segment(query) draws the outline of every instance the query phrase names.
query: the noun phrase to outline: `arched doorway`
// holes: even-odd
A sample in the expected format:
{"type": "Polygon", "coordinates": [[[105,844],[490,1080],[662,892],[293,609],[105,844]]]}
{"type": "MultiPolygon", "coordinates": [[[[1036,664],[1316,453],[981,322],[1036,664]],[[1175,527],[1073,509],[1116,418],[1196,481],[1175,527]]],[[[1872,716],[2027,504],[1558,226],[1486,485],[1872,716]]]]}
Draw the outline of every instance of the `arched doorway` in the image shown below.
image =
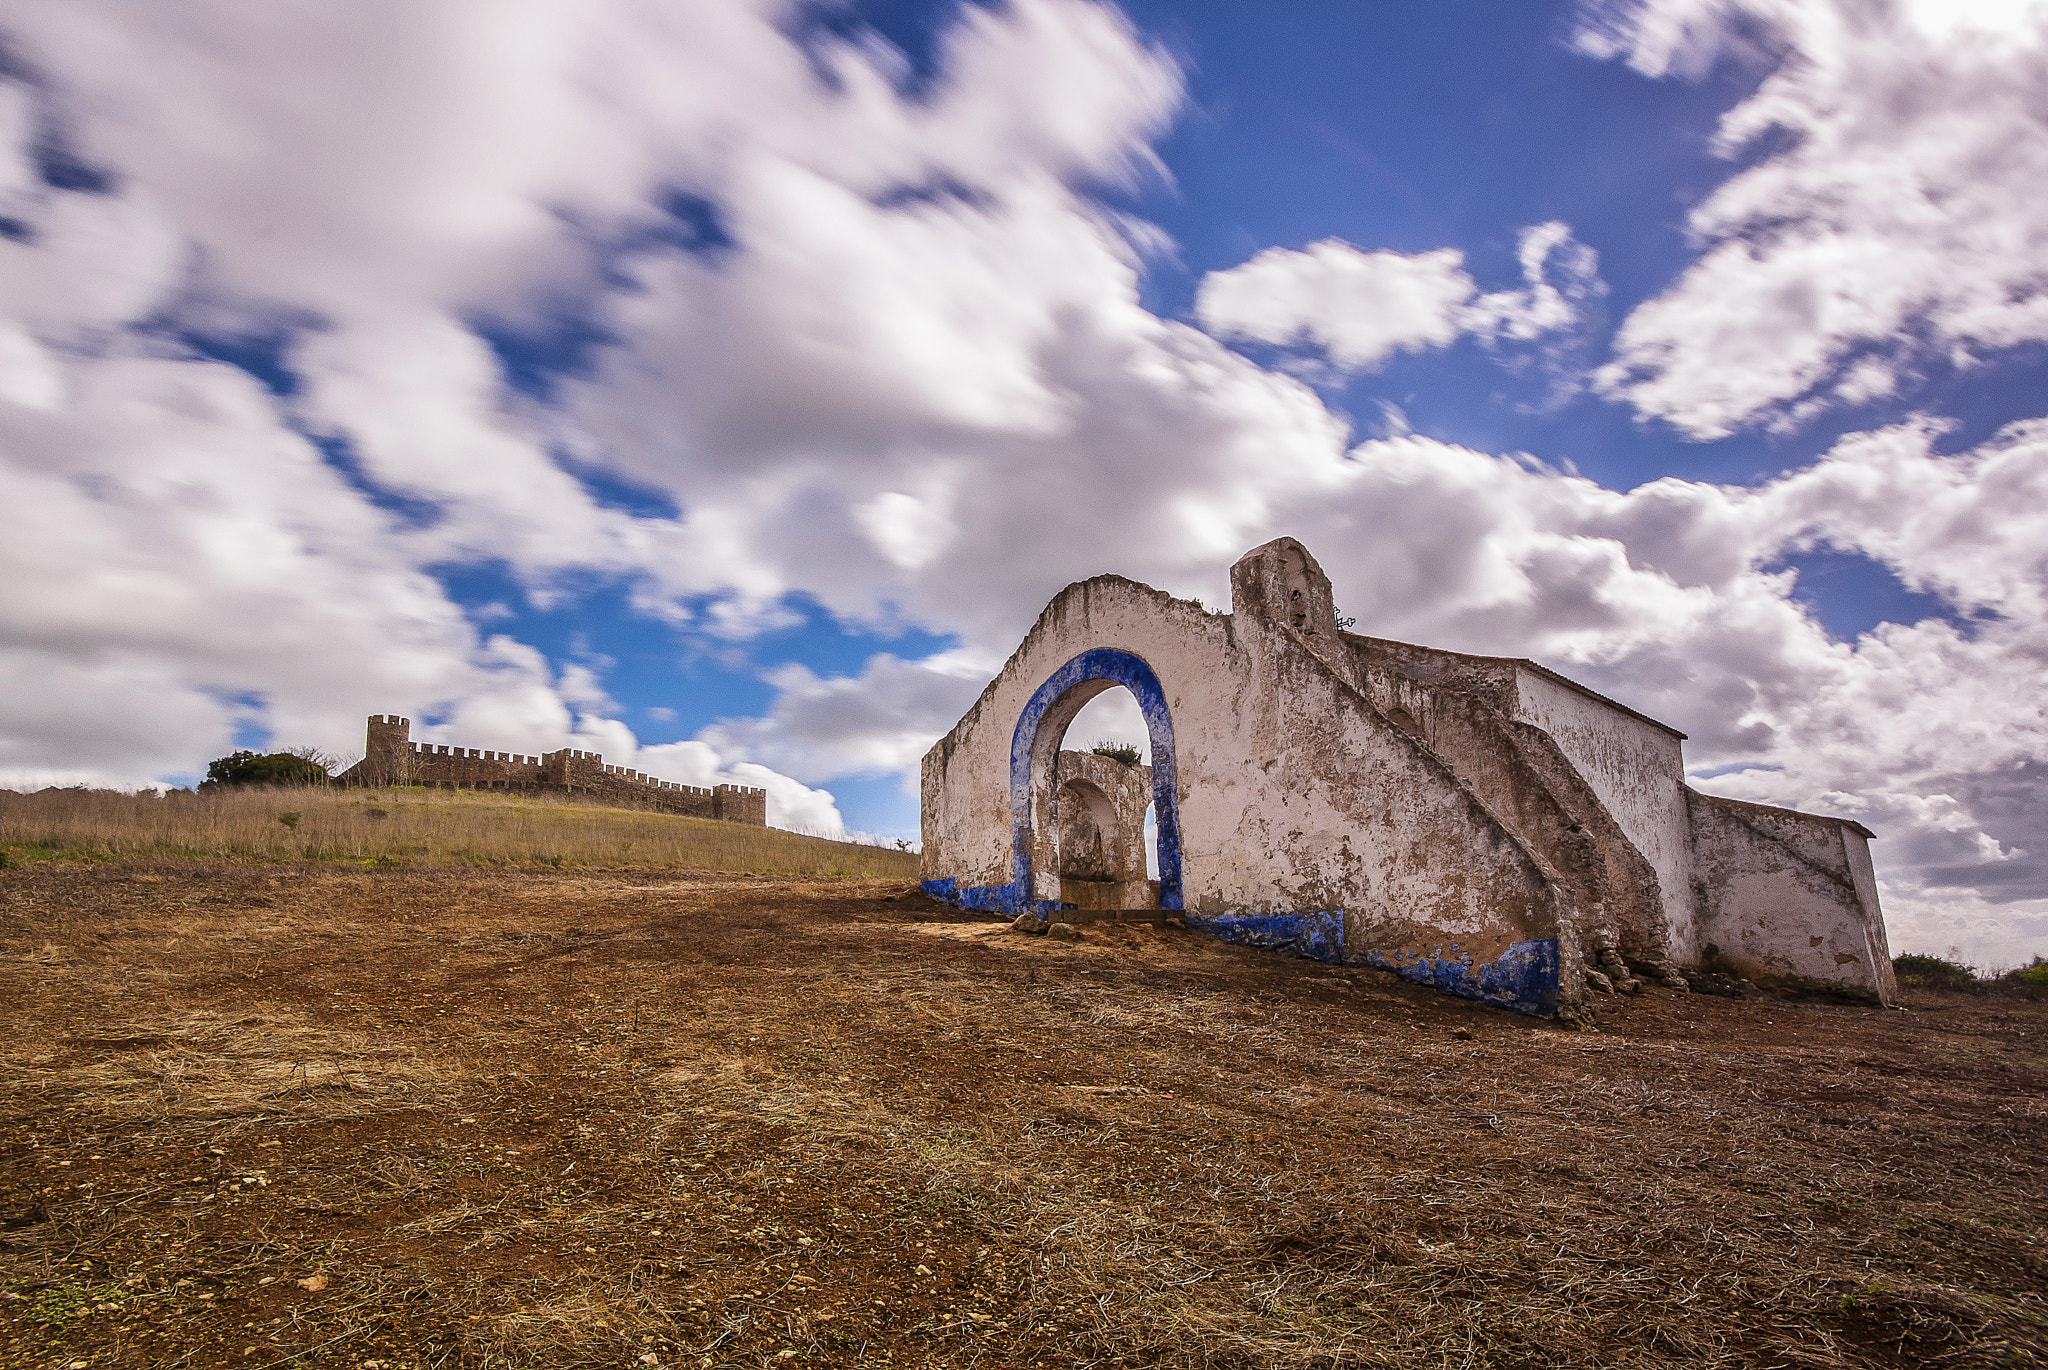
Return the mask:
{"type": "Polygon", "coordinates": [[[1010,766],[1010,790],[1015,856],[1008,903],[1019,909],[1040,909],[1060,904],[1061,865],[1060,801],[1055,789],[1059,748],[1069,725],[1086,704],[1104,691],[1121,685],[1134,695],[1145,721],[1152,764],[1152,801],[1155,814],[1158,907],[1170,910],[1182,909],[1181,867],[1172,721],[1157,674],[1143,658],[1119,649],[1097,647],[1074,658],[1052,674],[1033,695],[1021,713],[1013,735],[1010,766]]]}
{"type": "Polygon", "coordinates": [[[1151,768],[1111,748],[1088,750],[1058,746],[1049,791],[1034,792],[1034,866],[1058,870],[1057,899],[1079,910],[1157,909],[1157,883],[1149,877],[1145,815],[1152,805],[1151,768]],[[1044,840],[1049,832],[1056,836],[1055,850],[1047,855],[1044,840]]]}
{"type": "Polygon", "coordinates": [[[1121,874],[1117,859],[1125,835],[1114,804],[1101,786],[1088,779],[1077,777],[1063,780],[1057,789],[1056,818],[1058,825],[1059,874],[1063,880],[1109,881],[1121,874]]]}

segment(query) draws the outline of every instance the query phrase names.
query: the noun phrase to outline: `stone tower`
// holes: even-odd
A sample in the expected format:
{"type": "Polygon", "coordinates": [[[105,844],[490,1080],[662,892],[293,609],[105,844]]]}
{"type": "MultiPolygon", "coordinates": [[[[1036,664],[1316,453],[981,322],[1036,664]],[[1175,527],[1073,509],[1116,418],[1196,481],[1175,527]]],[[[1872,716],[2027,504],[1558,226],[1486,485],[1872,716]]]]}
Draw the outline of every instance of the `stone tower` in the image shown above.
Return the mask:
{"type": "Polygon", "coordinates": [[[367,721],[365,757],[359,772],[366,783],[389,785],[411,783],[415,769],[409,737],[410,720],[404,717],[371,715],[367,721]]]}

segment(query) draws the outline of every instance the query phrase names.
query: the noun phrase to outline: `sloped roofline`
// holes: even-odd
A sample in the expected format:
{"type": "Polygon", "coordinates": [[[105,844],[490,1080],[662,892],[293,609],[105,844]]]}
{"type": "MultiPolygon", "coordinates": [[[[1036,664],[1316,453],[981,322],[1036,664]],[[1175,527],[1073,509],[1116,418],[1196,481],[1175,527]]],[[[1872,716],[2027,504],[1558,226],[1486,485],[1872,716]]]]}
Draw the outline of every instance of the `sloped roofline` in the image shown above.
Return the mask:
{"type": "Polygon", "coordinates": [[[1715,803],[1768,815],[1789,813],[1800,818],[1820,820],[1840,824],[1871,840],[1876,840],[1877,834],[1855,819],[1841,816],[1765,804],[1754,801],[1742,800],[1697,789],[1688,783],[1687,788],[1697,795],[1715,803]]]}
{"type": "Polygon", "coordinates": [[[1347,632],[1344,636],[1356,638],[1367,643],[1383,643],[1420,652],[1437,654],[1469,661],[1525,668],[1538,675],[1630,717],[1664,731],[1680,741],[1686,740],[1688,735],[1672,726],[1599,693],[1589,687],[1531,659],[1494,656],[1470,653],[1347,632]]]}

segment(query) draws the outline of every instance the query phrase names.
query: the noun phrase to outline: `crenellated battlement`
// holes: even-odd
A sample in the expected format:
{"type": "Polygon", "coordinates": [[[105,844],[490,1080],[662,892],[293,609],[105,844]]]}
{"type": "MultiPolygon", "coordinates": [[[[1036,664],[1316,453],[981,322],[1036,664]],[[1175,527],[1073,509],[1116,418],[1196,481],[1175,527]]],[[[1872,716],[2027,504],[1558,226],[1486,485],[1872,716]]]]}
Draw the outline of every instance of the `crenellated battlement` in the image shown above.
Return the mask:
{"type": "Polygon", "coordinates": [[[368,717],[364,760],[339,777],[340,783],[366,785],[421,785],[434,788],[574,793],[657,808],[662,811],[766,827],[766,790],[726,784],[707,788],[666,781],[629,768],[606,764],[600,753],[565,748],[548,754],[522,754],[412,741],[409,736],[410,719],[395,715],[372,715],[368,717]]]}

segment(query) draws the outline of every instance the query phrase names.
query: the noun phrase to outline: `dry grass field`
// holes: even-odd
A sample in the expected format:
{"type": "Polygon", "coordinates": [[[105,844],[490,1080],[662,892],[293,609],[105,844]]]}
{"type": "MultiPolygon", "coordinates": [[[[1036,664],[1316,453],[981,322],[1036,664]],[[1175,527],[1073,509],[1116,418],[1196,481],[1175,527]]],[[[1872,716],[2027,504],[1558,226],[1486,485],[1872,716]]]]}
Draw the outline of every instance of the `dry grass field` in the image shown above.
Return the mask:
{"type": "Polygon", "coordinates": [[[298,860],[381,865],[420,863],[493,867],[726,870],[809,876],[915,876],[917,859],[907,853],[725,822],[594,805],[547,796],[405,787],[385,790],[240,788],[200,794],[48,789],[29,795],[0,790],[0,865],[53,859],[96,860],[129,857],[194,857],[235,860],[298,860]]]}
{"type": "Polygon", "coordinates": [[[1602,1031],[1575,1034],[1399,983],[1165,930],[1094,931],[1075,945],[1016,935],[931,905],[905,880],[797,880],[712,872],[129,859],[28,864],[1,872],[0,1365],[22,1367],[980,1366],[2037,1366],[2048,1364],[2048,1006],[1923,995],[1904,1013],[1788,1000],[1731,1001],[1657,991],[1605,1004],[1602,1031]]]}

